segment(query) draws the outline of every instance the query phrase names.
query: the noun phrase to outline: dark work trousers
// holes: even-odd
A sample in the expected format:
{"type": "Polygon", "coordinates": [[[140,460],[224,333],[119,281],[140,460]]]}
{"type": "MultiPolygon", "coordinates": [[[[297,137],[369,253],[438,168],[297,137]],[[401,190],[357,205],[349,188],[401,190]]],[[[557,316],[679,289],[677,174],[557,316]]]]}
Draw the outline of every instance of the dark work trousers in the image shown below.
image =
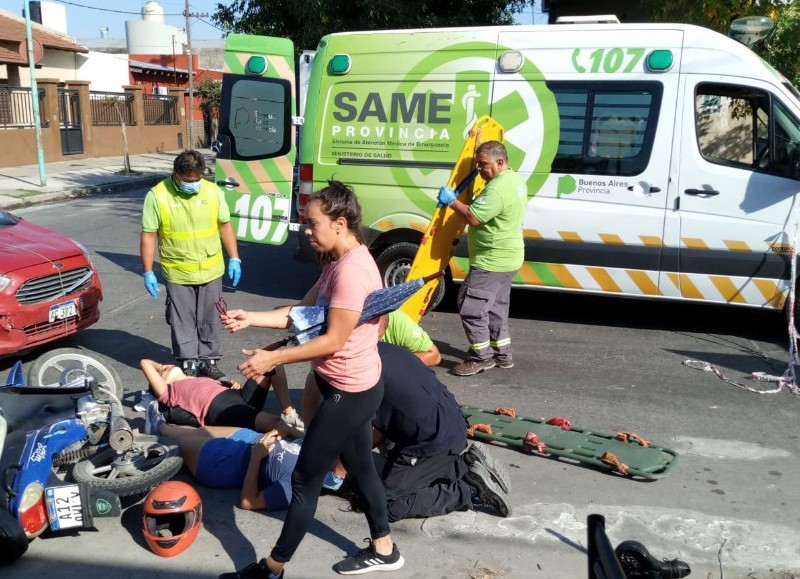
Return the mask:
{"type": "Polygon", "coordinates": [[[510,359],[512,352],[508,323],[511,283],[517,272],[492,272],[472,267],[469,272],[459,291],[457,303],[463,327],[470,346],[466,359],[485,360],[495,357],[499,360],[510,359]]]}
{"type": "Polygon", "coordinates": [[[292,477],[292,498],[279,538],[270,555],[278,562],[286,562],[290,560],[307,531],[314,517],[324,477],[339,456],[349,475],[352,476],[366,507],[365,511],[372,540],[389,535],[385,490],[372,459],[372,429],[371,420],[383,398],[384,388],[382,380],[368,390],[356,393],[349,393],[336,389],[315,373],[316,382],[322,396],[322,402],[312,422],[307,428],[301,449],[292,477]]]}
{"type": "Polygon", "coordinates": [[[442,453],[434,456],[413,458],[401,455],[388,459],[382,469],[382,476],[386,492],[389,519],[389,523],[409,518],[441,516],[456,511],[472,508],[471,487],[463,478],[469,468],[463,454],[442,453]]]}
{"type": "Polygon", "coordinates": [[[202,285],[186,285],[176,284],[166,281],[167,296],[165,313],[167,322],[171,328],[172,348],[174,357],[178,360],[219,359],[221,355],[222,326],[215,303],[222,295],[222,277],[202,285]]]}

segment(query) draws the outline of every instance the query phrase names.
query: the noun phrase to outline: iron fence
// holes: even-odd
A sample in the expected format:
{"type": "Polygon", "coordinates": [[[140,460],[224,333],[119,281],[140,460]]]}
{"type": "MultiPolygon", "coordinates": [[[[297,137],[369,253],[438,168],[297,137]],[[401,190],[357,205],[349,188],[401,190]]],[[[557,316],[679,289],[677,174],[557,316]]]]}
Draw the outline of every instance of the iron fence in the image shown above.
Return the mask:
{"type": "MultiPolygon", "coordinates": [[[[12,86],[0,86],[0,125],[4,128],[22,128],[35,127],[35,123],[33,111],[33,103],[31,97],[31,88],[12,86]]],[[[42,110],[45,93],[45,89],[38,89],[39,111],[42,110]]],[[[44,115],[40,115],[40,125],[43,129],[49,125],[44,115]]]]}
{"type": "Polygon", "coordinates": [[[170,96],[154,95],[142,94],[144,110],[145,125],[175,125],[179,124],[178,111],[178,97],[170,96]]]}
{"type": "Polygon", "coordinates": [[[90,91],[89,97],[90,101],[92,126],[101,126],[120,125],[122,120],[127,125],[131,126],[136,124],[133,104],[135,97],[131,94],[94,91],[90,91]]]}

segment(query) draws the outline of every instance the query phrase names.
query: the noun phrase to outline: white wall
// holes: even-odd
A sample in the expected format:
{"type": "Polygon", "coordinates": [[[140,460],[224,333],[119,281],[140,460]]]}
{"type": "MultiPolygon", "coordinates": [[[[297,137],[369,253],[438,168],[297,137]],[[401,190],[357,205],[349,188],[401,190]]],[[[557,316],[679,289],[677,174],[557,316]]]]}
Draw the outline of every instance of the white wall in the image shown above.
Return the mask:
{"type": "Polygon", "coordinates": [[[89,91],[123,92],[122,86],[130,84],[128,58],[128,54],[113,54],[91,51],[86,55],[78,56],[79,62],[78,79],[90,82],[89,91]]]}

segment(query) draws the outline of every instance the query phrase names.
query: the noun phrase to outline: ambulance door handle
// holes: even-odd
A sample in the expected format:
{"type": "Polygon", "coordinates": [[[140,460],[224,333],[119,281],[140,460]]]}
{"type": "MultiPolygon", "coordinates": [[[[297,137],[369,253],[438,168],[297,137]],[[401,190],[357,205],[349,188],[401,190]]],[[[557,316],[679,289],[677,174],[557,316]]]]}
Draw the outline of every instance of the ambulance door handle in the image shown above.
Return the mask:
{"type": "Polygon", "coordinates": [[[684,191],[687,195],[700,196],[714,196],[719,195],[719,191],[715,190],[707,189],[687,189],[684,191]]]}
{"type": "Polygon", "coordinates": [[[662,190],[658,187],[652,186],[645,182],[640,182],[633,185],[627,187],[627,190],[635,193],[639,195],[645,194],[656,193],[660,192],[662,190]]]}

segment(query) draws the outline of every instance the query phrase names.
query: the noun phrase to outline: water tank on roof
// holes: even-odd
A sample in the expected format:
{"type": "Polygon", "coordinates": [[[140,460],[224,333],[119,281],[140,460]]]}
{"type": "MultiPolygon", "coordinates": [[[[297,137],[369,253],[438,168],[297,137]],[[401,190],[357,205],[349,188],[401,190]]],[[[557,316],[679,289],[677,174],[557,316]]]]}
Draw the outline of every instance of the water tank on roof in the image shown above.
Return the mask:
{"type": "Polygon", "coordinates": [[[149,22],[164,23],[164,10],[156,1],[148,1],[142,8],[142,19],[149,22]]]}

